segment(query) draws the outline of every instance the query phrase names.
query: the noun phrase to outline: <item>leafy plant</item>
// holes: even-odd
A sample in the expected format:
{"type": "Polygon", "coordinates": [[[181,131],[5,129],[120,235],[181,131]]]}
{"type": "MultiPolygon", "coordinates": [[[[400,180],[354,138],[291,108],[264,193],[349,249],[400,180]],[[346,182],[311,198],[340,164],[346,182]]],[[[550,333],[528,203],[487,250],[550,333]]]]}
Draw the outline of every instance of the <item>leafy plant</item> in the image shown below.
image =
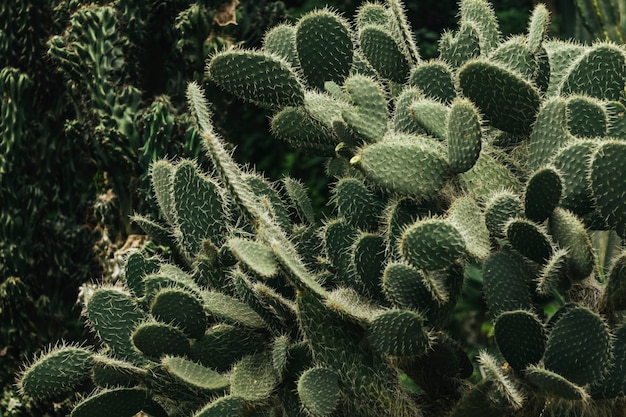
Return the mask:
{"type": "Polygon", "coordinates": [[[345,416],[501,416],[614,415],[625,408],[624,247],[616,242],[618,254],[608,271],[600,267],[592,241],[595,233],[626,237],[626,183],[621,162],[626,154],[624,91],[626,84],[626,50],[607,41],[588,46],[545,39],[550,17],[544,6],[535,7],[525,35],[502,40],[492,8],[485,0],[461,0],[459,30],[441,37],[438,59],[422,60],[400,1],[392,0],[385,4],[364,3],[352,24],[327,8],[306,14],[294,25],[284,24],[267,33],[262,50],[232,49],[215,54],[207,66],[208,77],[223,88],[273,112],[272,130],[278,138],[309,153],[328,156],[328,174],[335,179],[332,202],[336,216],[318,224],[302,184],[287,177],[276,185],[236,163],[216,131],[201,88],[192,82],[187,89],[190,110],[211,162],[212,174],[204,174],[192,160],[154,162],[149,175],[163,221],[137,215],[133,219],[157,244],[171,248],[170,262],[137,250],[126,257],[124,287],[99,286],[85,299],[84,316],[103,344],[101,349],[70,345],[55,346],[28,365],[19,381],[23,394],[39,398],[57,397],[88,383],[98,388],[76,405],[71,415],[133,415],[141,410],[153,416],[345,416]],[[473,349],[449,334],[447,325],[467,281],[481,268],[482,289],[493,325],[496,346],[475,358],[480,375],[471,379],[475,367],[465,350],[473,349]],[[555,314],[545,314],[545,304],[557,304],[555,314]]]}

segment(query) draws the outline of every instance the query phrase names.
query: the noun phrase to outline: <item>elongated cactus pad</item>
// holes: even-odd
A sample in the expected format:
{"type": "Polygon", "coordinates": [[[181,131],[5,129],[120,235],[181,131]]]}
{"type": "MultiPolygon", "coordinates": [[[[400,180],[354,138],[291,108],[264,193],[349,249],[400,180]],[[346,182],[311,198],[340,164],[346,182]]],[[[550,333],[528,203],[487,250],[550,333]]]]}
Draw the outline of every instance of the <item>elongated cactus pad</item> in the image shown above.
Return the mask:
{"type": "Polygon", "coordinates": [[[299,181],[290,177],[286,177],[282,180],[288,197],[296,210],[301,220],[311,225],[315,225],[315,212],[314,212],[311,200],[304,185],[299,181]]]}
{"type": "Polygon", "coordinates": [[[127,257],[124,266],[124,275],[126,284],[136,297],[141,298],[144,294],[144,289],[143,278],[147,275],[156,272],[159,268],[159,264],[158,260],[154,258],[146,259],[144,255],[139,251],[132,251],[127,257]]]}
{"type": "Polygon", "coordinates": [[[172,180],[172,191],[174,198],[175,219],[182,235],[182,243],[191,259],[202,250],[202,240],[209,240],[214,244],[219,246],[223,243],[224,237],[227,231],[226,224],[225,202],[222,197],[220,189],[216,183],[201,175],[194,163],[190,161],[183,161],[176,167],[172,180]]]}
{"type": "Polygon", "coordinates": [[[598,315],[583,307],[574,307],[564,313],[551,330],[547,343],[544,361],[546,369],[557,373],[577,385],[585,385],[598,380],[608,370],[611,342],[608,327],[598,315]]]}
{"type": "Polygon", "coordinates": [[[359,167],[365,174],[366,178],[382,189],[407,195],[419,197],[431,195],[437,192],[447,183],[449,166],[441,145],[429,138],[420,136],[398,135],[390,137],[386,140],[365,147],[351,162],[359,167]]]}
{"type": "Polygon", "coordinates": [[[526,217],[534,222],[541,223],[549,217],[560,201],[563,185],[559,174],[553,167],[546,167],[532,173],[527,182],[524,198],[524,209],[526,217]]]}
{"type": "Polygon", "coordinates": [[[626,142],[614,140],[606,142],[600,145],[595,151],[592,157],[591,168],[589,176],[594,197],[600,211],[608,223],[622,238],[626,238],[626,177],[623,173],[624,161],[626,157],[626,142]]]}
{"type": "Polygon", "coordinates": [[[448,159],[451,171],[455,173],[460,173],[465,172],[472,168],[478,159],[482,146],[482,137],[480,116],[476,108],[469,100],[462,99],[458,99],[453,102],[447,121],[447,129],[448,159]]]}
{"type": "Polygon", "coordinates": [[[252,308],[231,296],[215,291],[203,291],[201,294],[206,311],[211,315],[234,324],[238,324],[255,329],[265,328],[266,325],[264,321],[252,308]]]}
{"type": "Polygon", "coordinates": [[[537,366],[529,366],[524,373],[524,378],[534,385],[538,387],[539,390],[547,395],[568,400],[585,401],[589,400],[589,394],[581,387],[571,382],[562,376],[558,374],[537,366]]]}
{"type": "Polygon", "coordinates": [[[495,322],[495,336],[498,347],[504,357],[514,370],[518,372],[525,370],[528,366],[537,364],[543,356],[546,343],[546,333],[542,323],[535,314],[522,310],[504,312],[498,316],[495,322]]]}
{"type": "Polygon", "coordinates": [[[272,108],[287,106],[296,106],[302,104],[304,99],[304,87],[292,68],[283,59],[276,56],[258,52],[238,50],[230,50],[218,54],[213,57],[207,69],[209,77],[225,89],[243,99],[262,106],[272,108]]]}
{"type": "Polygon", "coordinates": [[[333,370],[326,368],[313,368],[304,372],[300,377],[297,385],[298,393],[301,403],[309,413],[314,416],[330,416],[336,408],[339,400],[340,390],[337,374],[333,370]]]}
{"type": "Polygon", "coordinates": [[[593,195],[588,183],[589,167],[589,162],[594,149],[598,145],[597,141],[588,140],[570,141],[553,157],[553,163],[560,173],[563,186],[562,196],[559,204],[563,208],[569,210],[578,215],[582,216],[593,210],[593,195]]]}
{"type": "Polygon", "coordinates": [[[525,272],[519,260],[514,255],[500,251],[492,254],[486,259],[483,265],[483,286],[488,307],[494,319],[506,311],[526,310],[530,310],[532,306],[530,300],[530,278],[525,272]]]}
{"type": "Polygon", "coordinates": [[[475,60],[465,64],[458,72],[459,82],[464,95],[474,102],[494,127],[513,134],[529,134],[535,119],[541,103],[539,93],[535,87],[516,73],[512,72],[504,67],[487,61],[475,60]],[[502,94],[502,91],[508,91],[508,94],[502,94]]]}
{"type": "Polygon", "coordinates": [[[153,163],[151,167],[151,174],[152,186],[154,190],[156,198],[162,213],[165,218],[170,225],[174,225],[175,223],[174,197],[171,191],[171,185],[174,171],[174,167],[168,160],[160,160],[153,163]]]}
{"type": "Polygon", "coordinates": [[[386,262],[386,243],[384,239],[381,235],[373,233],[364,233],[359,236],[352,249],[351,259],[352,267],[356,274],[357,278],[356,289],[368,296],[374,299],[382,299],[381,286],[382,269],[386,262]]]}
{"type": "Polygon", "coordinates": [[[213,392],[220,392],[229,386],[229,380],[219,373],[211,369],[189,360],[182,357],[172,356],[167,356],[162,358],[161,362],[168,373],[183,383],[200,391],[213,392]]]}
{"type": "Polygon", "coordinates": [[[614,259],[609,272],[607,285],[604,296],[604,302],[609,311],[626,310],[626,252],[623,252],[614,259]]]}
{"type": "Polygon", "coordinates": [[[395,39],[393,35],[386,27],[380,25],[368,24],[359,29],[359,40],[362,52],[369,63],[381,77],[402,84],[407,80],[410,70],[410,63],[409,59],[395,39]]]}
{"type": "Polygon", "coordinates": [[[592,274],[595,266],[595,259],[592,245],[586,230],[582,222],[575,216],[569,212],[560,208],[556,208],[552,214],[549,221],[549,230],[551,235],[559,247],[567,250],[567,268],[568,276],[574,281],[582,280],[592,274]]]}
{"type": "Polygon", "coordinates": [[[161,411],[154,417],[163,417],[168,415],[165,411],[151,400],[149,392],[144,389],[134,388],[116,388],[118,389],[107,390],[99,393],[87,398],[78,404],[71,413],[70,417],[105,417],[113,415],[121,417],[131,417],[144,409],[148,409],[152,412],[157,411],[161,411]]]}
{"type": "Polygon", "coordinates": [[[337,14],[328,10],[319,10],[307,14],[300,19],[297,24],[295,38],[298,60],[308,84],[322,90],[326,81],[331,81],[341,84],[348,75],[352,66],[353,50],[351,35],[348,23],[337,14]]]}
{"type": "Polygon", "coordinates": [[[19,380],[19,388],[22,393],[36,399],[46,399],[70,391],[83,381],[89,378],[93,361],[93,353],[84,348],[69,346],[62,346],[44,354],[27,369],[19,380]]]}
{"type": "Polygon", "coordinates": [[[544,4],[537,4],[534,9],[528,24],[528,33],[526,41],[531,52],[536,53],[539,51],[550,27],[550,13],[544,4]]]}

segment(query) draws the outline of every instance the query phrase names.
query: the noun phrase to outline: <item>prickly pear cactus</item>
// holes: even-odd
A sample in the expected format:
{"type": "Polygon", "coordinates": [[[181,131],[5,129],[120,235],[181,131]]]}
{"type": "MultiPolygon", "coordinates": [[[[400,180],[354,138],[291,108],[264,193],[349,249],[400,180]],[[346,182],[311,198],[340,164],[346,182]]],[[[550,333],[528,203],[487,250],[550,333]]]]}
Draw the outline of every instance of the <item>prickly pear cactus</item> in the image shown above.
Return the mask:
{"type": "Polygon", "coordinates": [[[25,369],[19,385],[25,394],[41,397],[60,394],[90,380],[99,387],[74,408],[73,416],[105,414],[104,408],[129,417],[141,410],[153,416],[455,416],[619,415],[626,395],[624,350],[625,300],[626,176],[622,162],[626,155],[625,115],[626,49],[607,42],[584,46],[545,38],[550,19],[544,6],[536,6],[525,35],[502,40],[493,10],[485,0],[461,0],[459,29],[441,39],[439,59],[422,61],[400,2],[364,4],[352,25],[329,9],[311,12],[294,25],[284,24],[269,33],[261,50],[234,49],[215,54],[208,63],[207,76],[233,94],[276,112],[271,125],[278,139],[311,153],[329,156],[328,174],[336,179],[331,200],[336,216],[317,223],[303,186],[291,179],[271,184],[262,175],[238,166],[215,130],[202,90],[194,83],[187,88],[190,111],[213,166],[212,174],[205,173],[191,160],[158,161],[151,168],[152,185],[163,219],[160,223],[137,214],[134,219],[156,243],[170,247],[168,260],[137,251],[127,257],[124,286],[97,288],[86,301],[85,318],[103,344],[99,350],[72,346],[56,347],[25,369]],[[477,272],[494,334],[492,349],[469,355],[448,325],[463,295],[469,274],[477,272]],[[604,242],[616,242],[611,250],[622,254],[607,269],[597,258],[604,242]]]}

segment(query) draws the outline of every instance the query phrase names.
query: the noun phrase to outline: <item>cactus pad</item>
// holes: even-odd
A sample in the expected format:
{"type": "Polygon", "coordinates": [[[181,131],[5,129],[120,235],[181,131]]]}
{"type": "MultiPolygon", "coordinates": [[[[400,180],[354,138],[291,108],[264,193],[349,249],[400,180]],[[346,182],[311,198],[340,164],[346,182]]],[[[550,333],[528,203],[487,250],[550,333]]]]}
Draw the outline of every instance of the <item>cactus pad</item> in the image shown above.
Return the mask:
{"type": "Polygon", "coordinates": [[[558,374],[536,366],[529,366],[524,373],[525,379],[534,385],[538,387],[539,390],[547,395],[568,400],[587,401],[589,397],[588,393],[581,387],[571,382],[562,376],[558,374]]]}
{"type": "Polygon", "coordinates": [[[53,349],[36,360],[24,373],[19,381],[20,392],[36,399],[46,399],[70,391],[82,382],[89,378],[93,361],[93,353],[84,348],[68,346],[53,349]]]}
{"type": "Polygon", "coordinates": [[[595,259],[592,245],[586,230],[582,222],[575,216],[569,212],[560,208],[556,208],[552,214],[549,221],[549,230],[551,235],[560,248],[568,250],[567,261],[567,268],[568,276],[574,281],[583,280],[592,274],[595,266],[595,259]]]}
{"type": "Polygon", "coordinates": [[[258,401],[267,399],[270,395],[278,383],[278,379],[272,364],[271,358],[261,354],[256,354],[242,359],[234,365],[231,377],[231,395],[237,396],[249,401],[258,401]]]}
{"type": "Polygon", "coordinates": [[[537,364],[543,356],[546,343],[546,333],[540,320],[532,313],[522,310],[504,312],[498,316],[495,322],[495,336],[498,347],[500,351],[506,360],[515,371],[520,372],[527,368],[528,366],[537,364]]]}
{"type": "Polygon", "coordinates": [[[409,85],[415,87],[427,98],[440,101],[445,104],[450,104],[456,95],[452,70],[444,61],[430,61],[428,62],[423,62],[418,65],[411,71],[411,75],[409,79],[409,85]]]}
{"type": "Polygon", "coordinates": [[[493,194],[486,203],[485,214],[485,219],[486,225],[491,235],[498,237],[503,237],[505,233],[505,226],[511,219],[523,216],[523,208],[521,200],[516,194],[509,191],[501,191],[493,194]]]}
{"type": "Polygon", "coordinates": [[[510,133],[517,134],[529,134],[540,106],[540,98],[539,93],[535,87],[518,75],[505,68],[486,61],[476,61],[467,62],[459,71],[458,75],[461,88],[465,96],[472,100],[489,120],[493,126],[510,133]],[[509,93],[503,95],[501,91],[508,91],[509,93]]]}
{"type": "Polygon", "coordinates": [[[156,322],[147,322],[139,325],[132,334],[132,343],[137,349],[149,357],[158,358],[170,354],[182,356],[189,352],[190,345],[189,341],[183,331],[174,326],[156,322]]]}
{"type": "Polygon", "coordinates": [[[626,238],[626,176],[623,175],[623,164],[626,157],[626,142],[615,140],[603,143],[597,147],[592,157],[590,173],[589,176],[594,197],[599,209],[609,226],[615,230],[621,238],[626,238]]]}
{"type": "Polygon", "coordinates": [[[486,259],[483,265],[483,285],[486,299],[491,315],[495,318],[506,311],[527,310],[531,308],[529,287],[530,283],[530,279],[525,272],[519,260],[512,254],[500,251],[492,254],[486,259]]]}
{"type": "Polygon", "coordinates": [[[256,353],[262,348],[263,342],[261,338],[258,334],[251,332],[247,329],[224,324],[220,324],[208,330],[203,337],[193,344],[189,355],[190,359],[200,363],[205,366],[221,372],[225,372],[229,370],[235,362],[246,356],[256,353]]]}
{"type": "Polygon", "coordinates": [[[174,198],[175,219],[182,235],[182,242],[188,255],[192,259],[201,252],[203,239],[209,240],[219,247],[223,242],[223,236],[227,233],[224,209],[225,205],[219,188],[217,184],[201,175],[194,163],[190,161],[183,161],[177,166],[172,179],[172,190],[174,198]]]}
{"type": "Polygon", "coordinates": [[[167,372],[181,382],[191,387],[196,390],[204,392],[219,392],[227,388],[230,385],[228,379],[212,369],[205,367],[197,363],[181,357],[173,356],[166,356],[162,358],[161,362],[167,372]]]}
{"type": "Polygon", "coordinates": [[[532,173],[526,185],[524,200],[525,216],[533,222],[541,223],[547,219],[558,204],[560,200],[562,191],[562,182],[559,173],[554,169],[550,167],[546,167],[532,173]]]}
{"type": "Polygon", "coordinates": [[[298,60],[305,78],[310,86],[323,90],[325,81],[331,81],[341,84],[348,75],[352,66],[353,50],[351,35],[348,24],[335,13],[328,10],[319,10],[307,14],[298,21],[295,37],[298,60]]]}
{"type": "Polygon", "coordinates": [[[611,342],[608,327],[600,317],[586,308],[582,307],[573,307],[564,313],[553,326],[548,339],[544,360],[546,369],[559,374],[576,385],[585,385],[598,380],[606,371],[609,364],[609,358],[611,347],[611,342]]]}
{"type": "Polygon", "coordinates": [[[189,292],[184,290],[173,288],[166,288],[159,291],[154,298],[151,305],[151,314],[158,320],[164,323],[172,324],[182,330],[188,337],[196,339],[204,335],[206,328],[206,318],[201,301],[195,296],[189,292]]]}
{"type": "Polygon", "coordinates": [[[283,59],[276,56],[258,52],[238,50],[230,50],[219,53],[213,57],[207,69],[209,77],[223,88],[243,99],[262,106],[271,108],[287,106],[296,106],[302,104],[304,100],[304,88],[293,69],[283,59]]]}
{"type": "Polygon", "coordinates": [[[221,397],[208,404],[196,413],[193,417],[240,417],[244,411],[246,407],[244,399],[240,397],[228,395],[228,396],[221,397]]]}
{"type": "Polygon", "coordinates": [[[398,135],[381,142],[370,145],[362,149],[360,154],[351,161],[365,172],[366,178],[382,189],[411,196],[420,197],[432,195],[441,189],[447,183],[449,166],[441,145],[429,138],[420,136],[398,135]]]}
{"type": "Polygon", "coordinates": [[[600,43],[586,51],[571,67],[562,82],[561,91],[562,95],[579,94],[602,99],[619,100],[626,86],[626,53],[620,48],[614,45],[600,43]]]}
{"type": "Polygon", "coordinates": [[[429,219],[427,220],[419,221],[405,230],[400,243],[400,251],[405,259],[412,265],[418,269],[435,270],[446,268],[459,259],[465,254],[466,247],[464,239],[458,229],[446,221],[438,219],[429,219]]]}
{"type": "Polygon", "coordinates": [[[362,52],[369,63],[381,77],[402,84],[407,80],[410,70],[410,63],[409,59],[395,39],[391,32],[382,26],[370,24],[362,27],[359,31],[359,40],[362,52]]]}
{"type": "Polygon", "coordinates": [[[557,154],[553,157],[553,163],[560,173],[563,184],[563,189],[561,201],[559,203],[561,207],[581,216],[586,214],[593,209],[593,199],[591,190],[588,183],[589,165],[593,151],[597,145],[596,141],[589,140],[571,141],[561,148],[557,154]]]}
{"type": "Polygon", "coordinates": [[[113,415],[120,417],[131,417],[150,406],[151,415],[158,417],[168,416],[166,412],[158,405],[154,408],[153,402],[150,398],[149,392],[144,389],[134,388],[119,388],[105,391],[104,391],[87,398],[78,404],[71,413],[70,417],[105,417],[113,415]],[[159,410],[161,413],[154,413],[154,410],[159,410]]]}
{"type": "Polygon", "coordinates": [[[529,259],[541,264],[545,264],[551,257],[553,252],[552,244],[548,235],[540,226],[535,223],[525,219],[512,219],[506,226],[506,234],[507,238],[513,247],[520,253],[529,259]]]}
{"type": "Polygon", "coordinates": [[[301,402],[305,409],[313,416],[330,416],[336,408],[338,404],[340,393],[338,378],[335,372],[327,368],[313,368],[304,372],[300,377],[297,384],[298,394],[301,402]]]}
{"type": "Polygon", "coordinates": [[[447,127],[448,159],[451,171],[455,173],[460,173],[465,172],[472,168],[478,159],[482,146],[482,138],[480,117],[476,108],[469,100],[461,99],[457,99],[452,105],[448,116],[447,127]]]}
{"type": "Polygon", "coordinates": [[[278,263],[270,247],[261,243],[241,238],[233,238],[228,240],[228,245],[233,254],[248,268],[263,278],[270,278],[274,276],[278,273],[278,263]]]}
{"type": "Polygon", "coordinates": [[[373,346],[381,352],[393,356],[413,356],[425,353],[430,347],[431,343],[430,336],[424,326],[424,320],[420,315],[408,310],[389,310],[377,316],[372,322],[369,329],[369,338],[373,346]]]}
{"type": "Polygon", "coordinates": [[[387,108],[387,102],[381,85],[373,79],[362,75],[354,75],[345,80],[344,89],[349,95],[350,100],[350,105],[345,105],[342,111],[342,116],[352,131],[368,143],[380,140],[386,132],[388,119],[387,108]]]}
{"type": "Polygon", "coordinates": [[[122,358],[129,359],[136,359],[137,354],[130,343],[131,335],[137,325],[147,318],[147,314],[140,310],[135,301],[131,296],[116,289],[110,288],[100,288],[94,292],[86,307],[86,314],[90,324],[97,333],[101,340],[112,350],[114,354],[122,358]]]}

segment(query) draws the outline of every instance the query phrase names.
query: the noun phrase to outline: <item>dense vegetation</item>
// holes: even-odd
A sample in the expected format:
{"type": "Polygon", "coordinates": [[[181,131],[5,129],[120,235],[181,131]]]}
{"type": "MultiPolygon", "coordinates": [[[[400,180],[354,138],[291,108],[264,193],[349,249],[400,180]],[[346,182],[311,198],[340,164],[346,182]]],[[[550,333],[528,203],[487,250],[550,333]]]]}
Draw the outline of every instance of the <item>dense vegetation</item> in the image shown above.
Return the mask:
{"type": "MultiPolygon", "coordinates": [[[[456,413],[477,401],[495,413],[518,406],[516,395],[531,396],[524,409],[531,414],[542,398],[581,396],[584,407],[568,407],[609,413],[614,402],[589,405],[589,395],[595,400],[603,396],[619,397],[621,388],[613,385],[607,394],[606,381],[617,381],[620,355],[611,342],[584,376],[570,374],[548,351],[560,351],[563,344],[549,341],[564,338],[571,329],[562,323],[559,337],[549,335],[543,361],[547,369],[524,370],[530,362],[502,345],[502,334],[495,350],[492,325],[502,309],[504,320],[545,328],[546,335],[557,319],[540,324],[566,301],[580,304],[573,316],[582,314],[600,340],[621,337],[621,260],[612,265],[610,258],[620,251],[615,235],[599,234],[594,229],[613,229],[622,234],[624,208],[609,198],[603,203],[599,195],[620,184],[602,185],[602,172],[590,170],[593,199],[581,203],[571,192],[570,168],[559,162],[562,157],[553,143],[548,151],[538,145],[537,138],[551,135],[541,131],[543,105],[554,107],[550,111],[543,109],[546,127],[557,125],[555,114],[564,111],[567,117],[558,143],[569,141],[562,138],[620,137],[620,100],[624,98],[609,91],[621,82],[611,71],[619,73],[620,50],[600,46],[587,49],[544,41],[549,22],[537,9],[529,25],[530,5],[509,4],[499,12],[501,31],[518,33],[529,28],[527,37],[505,42],[499,36],[485,48],[484,21],[470,14],[461,15],[460,26],[450,22],[457,9],[451,4],[439,10],[407,2],[407,9],[400,14],[391,1],[389,11],[372,6],[369,15],[360,8],[355,28],[359,47],[349,54],[354,64],[348,70],[311,66],[304,59],[305,48],[295,44],[296,60],[286,48],[289,42],[272,45],[264,30],[288,19],[286,7],[281,2],[242,2],[235,17],[230,2],[100,2],[83,6],[80,2],[57,1],[38,8],[26,1],[3,6],[0,31],[0,85],[4,96],[2,101],[2,152],[0,155],[0,198],[2,205],[0,243],[0,310],[4,322],[0,334],[2,349],[0,383],[11,384],[17,364],[47,343],[64,338],[67,340],[87,340],[89,345],[103,344],[112,347],[100,329],[98,340],[82,330],[75,304],[80,285],[95,279],[110,283],[123,279],[138,299],[142,284],[134,289],[129,280],[144,281],[143,275],[157,269],[173,272],[171,263],[192,274],[196,284],[248,304],[270,327],[258,331],[264,341],[253,348],[256,353],[275,349],[263,343],[272,341],[267,335],[291,334],[282,341],[287,352],[308,341],[315,360],[309,363],[324,370],[299,375],[304,369],[292,370],[270,385],[287,388],[306,375],[313,381],[335,381],[350,393],[350,372],[336,365],[336,359],[317,352],[312,330],[279,315],[278,324],[258,310],[270,300],[253,301],[259,297],[257,265],[246,256],[267,256],[267,230],[283,232],[290,238],[283,244],[304,239],[307,243],[288,250],[300,255],[279,268],[286,282],[277,289],[290,309],[294,300],[302,313],[311,301],[288,290],[289,281],[298,291],[311,291],[310,282],[293,282],[293,263],[303,258],[316,280],[325,284],[319,293],[314,285],[313,292],[323,301],[360,305],[359,296],[384,308],[401,308],[385,316],[375,309],[347,321],[359,331],[372,332],[364,348],[372,357],[407,357],[406,353],[380,346],[381,339],[374,330],[378,321],[390,326],[394,314],[423,324],[428,343],[403,340],[402,343],[422,343],[440,354],[451,352],[460,364],[452,379],[469,375],[465,356],[453,341],[459,341],[472,360],[486,346],[491,353],[480,353],[483,381],[476,386],[481,393],[485,386],[504,390],[504,398],[477,398],[474,389],[463,396],[456,413]],[[203,242],[216,231],[210,232],[194,222],[181,228],[181,214],[163,205],[164,193],[193,200],[196,191],[159,190],[155,183],[156,165],[204,188],[202,171],[218,171],[226,157],[204,152],[207,132],[217,133],[237,145],[235,159],[251,162],[274,181],[287,172],[306,180],[313,203],[303,198],[301,184],[287,179],[275,194],[275,185],[232,166],[217,176],[219,195],[242,207],[229,211],[230,226],[212,243],[219,250],[219,272],[199,272],[197,258],[201,245],[204,256],[208,247],[203,242]],[[232,58],[222,53],[212,60],[213,71],[204,72],[206,58],[235,43],[261,47],[288,60],[306,82],[305,101],[264,101],[263,91],[240,89],[247,84],[240,79],[234,88],[231,77],[241,58],[233,54],[234,66],[221,71],[219,62],[232,58]],[[428,223],[428,233],[462,233],[464,249],[457,245],[453,256],[442,243],[444,256],[454,257],[451,267],[465,266],[464,288],[432,288],[431,269],[435,266],[411,259],[415,254],[395,253],[395,242],[412,236],[397,236],[403,225],[438,214],[445,221],[438,225],[428,223]],[[427,175],[430,187],[415,192],[398,177],[377,171],[377,159],[395,150],[376,145],[387,130],[438,138],[447,148],[447,165],[429,165],[428,172],[413,172],[411,175],[427,175]],[[508,118],[473,88],[484,81],[466,81],[472,72],[461,64],[467,59],[479,57],[498,80],[530,83],[539,93],[540,104],[529,102],[530,110],[508,118]],[[477,153],[491,155],[498,150],[512,156],[506,164],[519,183],[509,182],[512,193],[500,195],[488,186],[478,190],[467,185],[485,182],[485,178],[468,180],[464,171],[475,172],[471,161],[450,159],[459,158],[452,145],[454,134],[475,135],[476,119],[480,125],[477,153]],[[364,267],[383,273],[384,280],[400,259],[425,274],[422,278],[435,303],[451,300],[435,319],[431,309],[407,300],[388,287],[382,295],[377,283],[382,277],[364,276],[364,267]],[[543,277],[530,304],[508,299],[503,307],[483,281],[489,279],[488,267],[511,268],[511,259],[523,259],[527,281],[543,277]],[[525,252],[508,233],[509,228],[527,231],[529,224],[544,222],[543,214],[536,218],[533,186],[545,194],[545,181],[559,189],[552,199],[559,203],[540,210],[551,213],[548,231],[538,230],[549,244],[570,252],[546,251],[545,260],[525,252]],[[478,254],[467,242],[468,232],[460,217],[489,216],[489,204],[507,204],[508,217],[521,215],[521,225],[507,225],[507,233],[490,229],[492,255],[478,254]],[[598,70],[582,65],[567,73],[573,55],[608,56],[609,67],[600,75],[600,87],[581,88],[575,78],[598,70]],[[213,117],[209,127],[198,91],[192,113],[201,124],[194,127],[185,105],[186,83],[193,80],[202,83],[212,104],[213,117]],[[360,198],[369,203],[360,208],[379,218],[397,210],[409,219],[394,233],[389,219],[377,224],[361,217],[354,218],[354,209],[340,203],[360,198]],[[387,67],[389,57],[376,56],[386,34],[397,30],[406,45],[394,41],[386,45],[401,69],[387,67]],[[160,268],[155,265],[130,277],[128,247],[143,249],[132,253],[150,265],[158,253],[160,268]],[[516,373],[512,383],[501,388],[496,381],[511,379],[512,375],[500,375],[493,364],[500,353],[516,373]],[[605,246],[594,246],[594,255],[572,254],[572,238],[592,247],[590,237],[605,246]],[[583,237],[560,236],[551,225],[566,222],[567,227],[586,230],[583,237]],[[332,205],[324,207],[328,198],[323,163],[331,155],[332,205]],[[468,47],[465,27],[477,26],[478,46],[468,47]],[[267,133],[269,121],[275,135],[293,146],[276,153],[276,140],[267,133]],[[556,395],[543,370],[565,379],[556,395]],[[153,165],[160,158],[195,160],[189,163],[153,165]],[[384,246],[386,257],[373,256],[371,262],[360,265],[353,258],[368,259],[384,246]],[[248,191],[265,197],[260,201],[237,200],[248,191]],[[334,81],[336,86],[321,85],[312,74],[331,72],[320,79],[334,81]],[[321,259],[307,252],[310,244],[322,248],[321,259]],[[511,61],[511,50],[528,58],[524,62],[511,61]],[[572,119],[592,120],[591,126],[576,126],[572,119]],[[435,177],[437,172],[450,172],[456,180],[435,177]],[[381,118],[383,106],[392,110],[389,120],[381,118]],[[456,30],[437,40],[442,27],[456,30]],[[411,32],[406,20],[423,29],[411,32]],[[291,206],[292,215],[282,217],[281,211],[291,206]],[[329,234],[340,238],[341,245],[329,241],[329,234]],[[245,184],[231,183],[237,176],[246,179],[245,184]],[[359,294],[335,293],[340,287],[359,294]],[[328,219],[320,226],[320,208],[328,219]],[[240,284],[229,290],[230,277],[240,284]],[[151,237],[146,246],[142,227],[151,237]],[[125,273],[120,274],[120,262],[126,263],[125,273]],[[130,216],[133,213],[142,213],[133,223],[130,216]],[[166,233],[159,240],[154,228],[166,233]],[[546,58],[551,75],[546,79],[546,58]],[[362,125],[361,118],[375,125],[362,125]],[[530,143],[530,158],[524,149],[530,143]],[[470,204],[478,203],[479,213],[470,204]],[[602,287],[588,286],[597,281],[602,287]],[[419,48],[410,39],[418,39],[419,48]]],[[[406,377],[397,389],[409,391],[407,401],[442,408],[440,402],[454,403],[468,387],[459,381],[442,388],[440,378],[422,369],[421,376],[406,368],[416,364],[391,362],[406,377]]],[[[607,1],[602,15],[594,18],[596,10],[583,1],[578,2],[587,39],[602,37],[623,43],[619,9],[607,1]]],[[[48,402],[20,400],[8,389],[0,407],[8,415],[63,414],[68,404],[54,407],[48,402]]],[[[93,370],[91,351],[67,346],[50,354],[49,363],[77,360],[80,379],[93,370]]],[[[566,152],[588,155],[602,154],[602,164],[620,156],[620,143],[610,142],[596,151],[586,141],[566,152]]],[[[131,385],[147,385],[155,399],[172,394],[150,385],[166,375],[151,368],[152,383],[139,370],[131,385]]],[[[307,14],[311,1],[290,12],[304,16],[295,27],[300,29],[315,13],[307,14]]],[[[346,405],[360,396],[347,394],[338,409],[353,410],[364,405],[346,405]]],[[[352,16],[358,4],[343,2],[334,6],[352,16]]],[[[141,301],[144,313],[159,318],[148,298],[141,301]]],[[[211,302],[201,297],[202,307],[210,316],[221,315],[211,310],[211,302]]],[[[253,401],[245,406],[245,413],[262,411],[253,401]]],[[[203,295],[192,288],[174,298],[203,295]]],[[[191,401],[179,410],[183,414],[200,404],[191,401]]],[[[348,360],[359,364],[365,358],[350,352],[348,360]]],[[[83,302],[91,298],[91,291],[85,286],[81,295],[83,302]]],[[[284,397],[274,410],[289,408],[284,397]]],[[[424,157],[432,161],[441,157],[436,152],[424,157]]],[[[190,220],[202,217],[199,212],[189,212],[190,220]]],[[[507,176],[507,171],[479,175],[507,176]]],[[[534,89],[515,90],[533,96],[534,89]]],[[[113,348],[113,359],[125,357],[113,348]]],[[[331,22],[329,34],[341,19],[331,22]]],[[[417,410],[406,402],[406,410],[417,410]]],[[[144,359],[132,364],[144,366],[144,359]]]]}

